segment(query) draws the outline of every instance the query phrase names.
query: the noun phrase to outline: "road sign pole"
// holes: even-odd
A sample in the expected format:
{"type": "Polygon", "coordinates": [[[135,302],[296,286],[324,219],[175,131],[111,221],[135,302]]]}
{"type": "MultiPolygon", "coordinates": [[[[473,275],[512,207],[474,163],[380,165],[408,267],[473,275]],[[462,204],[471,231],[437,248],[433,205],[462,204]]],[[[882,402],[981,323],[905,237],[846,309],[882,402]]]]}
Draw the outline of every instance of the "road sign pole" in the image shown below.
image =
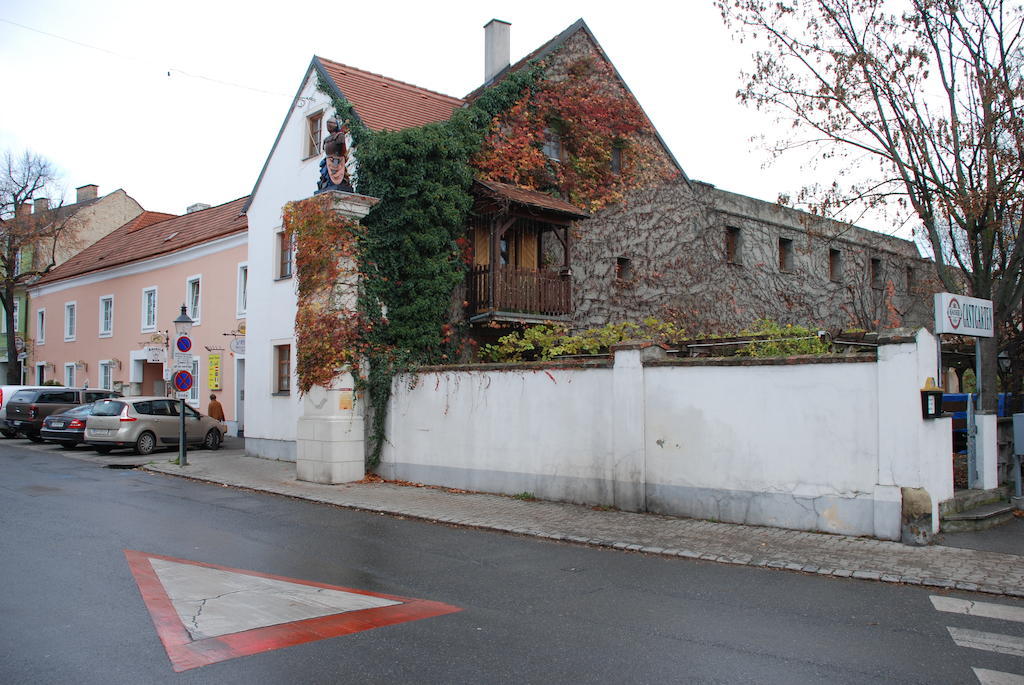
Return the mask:
{"type": "Polygon", "coordinates": [[[186,433],[185,412],[186,403],[184,397],[180,401],[180,406],[179,410],[180,414],[179,429],[179,466],[187,466],[187,461],[186,442],[185,437],[186,433]]]}

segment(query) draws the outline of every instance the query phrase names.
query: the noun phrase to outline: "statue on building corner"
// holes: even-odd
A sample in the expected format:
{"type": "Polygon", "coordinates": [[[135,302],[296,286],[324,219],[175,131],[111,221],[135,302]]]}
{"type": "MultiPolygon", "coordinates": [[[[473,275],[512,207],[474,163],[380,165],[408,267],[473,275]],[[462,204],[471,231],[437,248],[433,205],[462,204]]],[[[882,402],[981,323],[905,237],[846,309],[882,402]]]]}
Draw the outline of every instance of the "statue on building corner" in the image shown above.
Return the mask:
{"type": "Polygon", "coordinates": [[[329,190],[339,190],[352,193],[354,189],[349,179],[347,166],[348,158],[348,151],[345,139],[348,131],[337,118],[331,117],[326,124],[329,134],[324,140],[323,146],[324,156],[320,163],[320,178],[317,185],[317,193],[329,190]]]}

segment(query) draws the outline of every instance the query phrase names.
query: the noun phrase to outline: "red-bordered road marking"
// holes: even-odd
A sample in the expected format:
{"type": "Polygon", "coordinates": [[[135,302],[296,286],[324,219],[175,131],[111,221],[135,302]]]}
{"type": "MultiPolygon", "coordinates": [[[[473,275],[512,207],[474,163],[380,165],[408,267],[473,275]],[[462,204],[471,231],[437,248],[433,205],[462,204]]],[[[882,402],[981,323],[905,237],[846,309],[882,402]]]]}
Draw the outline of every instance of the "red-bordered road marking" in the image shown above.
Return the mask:
{"type": "Polygon", "coordinates": [[[130,550],[123,551],[175,672],[179,672],[230,659],[400,623],[458,612],[460,608],[438,602],[383,594],[165,556],[130,550]],[[402,602],[397,605],[347,612],[260,628],[195,641],[180,618],[149,559],[158,559],[312,587],[335,590],[402,602]]]}

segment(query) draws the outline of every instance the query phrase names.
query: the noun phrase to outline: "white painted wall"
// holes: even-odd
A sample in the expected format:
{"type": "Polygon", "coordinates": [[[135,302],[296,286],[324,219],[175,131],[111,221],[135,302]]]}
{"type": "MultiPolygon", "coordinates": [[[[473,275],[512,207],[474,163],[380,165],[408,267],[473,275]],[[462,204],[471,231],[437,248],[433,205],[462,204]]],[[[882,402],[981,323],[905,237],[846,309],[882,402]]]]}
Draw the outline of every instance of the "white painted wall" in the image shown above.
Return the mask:
{"type": "Polygon", "coordinates": [[[451,371],[420,374],[396,378],[388,419],[388,442],[382,455],[381,472],[387,476],[460,488],[513,494],[530,491],[539,497],[578,502],[612,502],[614,495],[615,466],[612,456],[612,368],[577,370],[518,370],[478,372],[451,371]]]}
{"type": "Polygon", "coordinates": [[[294,460],[297,421],[301,413],[301,403],[294,378],[290,396],[275,396],[272,391],[274,374],[273,345],[290,343],[292,347],[292,368],[294,376],[294,327],[296,300],[294,278],[275,280],[277,272],[276,234],[281,228],[282,207],[288,202],[307,198],[314,194],[319,176],[319,156],[305,159],[306,117],[322,109],[330,117],[328,98],[317,90],[315,76],[311,71],[306,74],[299,96],[289,111],[278,139],[270,154],[247,213],[249,229],[248,259],[249,269],[249,288],[245,372],[246,448],[249,453],[271,458],[294,460]]]}
{"type": "Polygon", "coordinates": [[[934,338],[922,329],[914,342],[880,347],[878,362],[701,366],[666,363],[642,364],[640,349],[618,350],[613,367],[434,371],[395,380],[380,471],[384,476],[452,487],[514,494],[532,491],[537,497],[746,523],[899,539],[901,527],[901,487],[925,487],[932,497],[935,528],[938,502],[952,496],[950,419],[922,420],[919,389],[934,371],[934,338]]]}

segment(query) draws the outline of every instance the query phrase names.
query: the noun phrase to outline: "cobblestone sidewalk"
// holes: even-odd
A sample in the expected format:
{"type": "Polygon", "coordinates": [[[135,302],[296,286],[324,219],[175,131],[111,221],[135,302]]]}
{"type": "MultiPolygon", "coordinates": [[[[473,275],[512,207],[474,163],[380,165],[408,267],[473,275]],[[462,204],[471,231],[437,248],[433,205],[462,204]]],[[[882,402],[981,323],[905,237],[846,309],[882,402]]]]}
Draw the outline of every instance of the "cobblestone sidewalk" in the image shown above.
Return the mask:
{"type": "Polygon", "coordinates": [[[450,492],[443,489],[375,483],[369,484],[323,485],[296,481],[294,463],[247,457],[239,449],[216,452],[191,452],[186,468],[167,462],[148,464],[146,470],[341,506],[576,543],[733,564],[773,568],[819,574],[1024,597],[1024,556],[939,546],[915,547],[879,540],[614,511],[599,511],[583,506],[541,501],[522,501],[498,495],[450,492]]]}

